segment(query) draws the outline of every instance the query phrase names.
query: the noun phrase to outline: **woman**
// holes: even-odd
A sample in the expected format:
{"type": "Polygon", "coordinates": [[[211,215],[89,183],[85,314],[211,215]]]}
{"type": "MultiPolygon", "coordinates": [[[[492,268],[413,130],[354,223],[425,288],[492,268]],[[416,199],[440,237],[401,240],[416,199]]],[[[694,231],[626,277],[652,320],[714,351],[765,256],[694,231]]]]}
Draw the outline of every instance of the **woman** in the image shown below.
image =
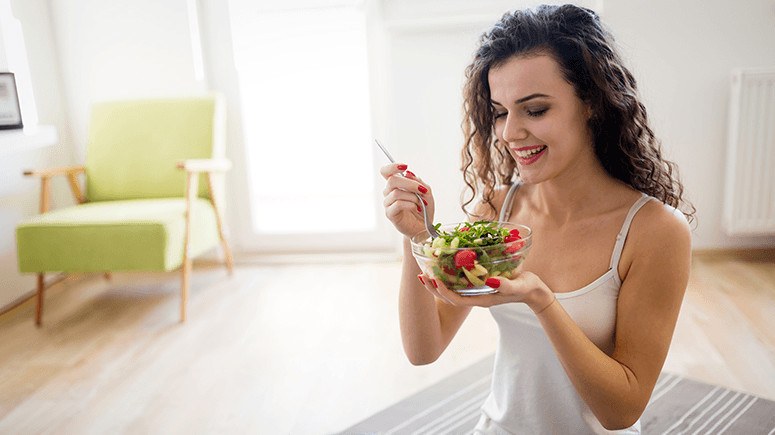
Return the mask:
{"type": "Polygon", "coordinates": [[[499,289],[496,294],[462,297],[419,269],[412,256],[408,238],[423,229],[416,191],[433,211],[432,189],[408,170],[406,178],[395,175],[407,168],[404,164],[384,166],[386,216],[405,237],[403,272],[400,291],[400,325],[405,352],[413,364],[431,364],[444,351],[473,307],[489,307],[500,331],[491,392],[483,406],[476,433],[640,433],[640,421],[666,357],[689,276],[691,239],[687,220],[693,217],[693,208],[684,202],[673,164],[663,159],[631,75],[614,49],[613,39],[591,10],[564,4],[506,14],[482,39],[472,64],[466,70],[463,172],[473,198],[481,198],[469,218],[509,221],[533,228],[533,247],[514,279],[489,278],[486,285],[499,289]],[[685,215],[676,209],[689,208],[685,215]]]}

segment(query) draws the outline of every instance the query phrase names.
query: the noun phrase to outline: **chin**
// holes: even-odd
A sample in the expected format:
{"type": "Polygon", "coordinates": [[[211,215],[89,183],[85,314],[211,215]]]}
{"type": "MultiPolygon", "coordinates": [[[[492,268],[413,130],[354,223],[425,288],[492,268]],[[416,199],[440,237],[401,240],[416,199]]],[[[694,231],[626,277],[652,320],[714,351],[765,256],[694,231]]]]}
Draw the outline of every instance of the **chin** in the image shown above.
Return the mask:
{"type": "Polygon", "coordinates": [[[519,178],[522,184],[526,185],[537,184],[545,180],[535,175],[530,173],[530,171],[525,172],[521,171],[519,173],[519,178]]]}

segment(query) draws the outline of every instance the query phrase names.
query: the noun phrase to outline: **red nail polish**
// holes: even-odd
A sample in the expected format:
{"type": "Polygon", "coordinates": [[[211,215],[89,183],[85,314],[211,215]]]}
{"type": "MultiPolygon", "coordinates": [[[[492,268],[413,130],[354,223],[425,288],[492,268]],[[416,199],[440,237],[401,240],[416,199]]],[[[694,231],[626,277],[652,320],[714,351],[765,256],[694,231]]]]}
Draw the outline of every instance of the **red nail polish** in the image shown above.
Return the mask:
{"type": "Polygon", "coordinates": [[[496,289],[500,287],[500,280],[491,277],[486,280],[485,283],[488,286],[496,289]]]}
{"type": "Polygon", "coordinates": [[[428,191],[428,189],[421,185],[419,187],[418,185],[418,190],[422,193],[427,193],[428,191]]]}
{"type": "Polygon", "coordinates": [[[434,288],[438,288],[438,284],[435,279],[431,279],[431,282],[434,288]]]}
{"type": "Polygon", "coordinates": [[[421,213],[422,212],[422,208],[419,206],[417,206],[417,211],[421,213]]]}
{"type": "Polygon", "coordinates": [[[418,275],[417,277],[420,282],[424,285],[425,285],[425,283],[422,277],[422,275],[418,275]]]}
{"type": "Polygon", "coordinates": [[[427,207],[428,203],[424,198],[421,198],[423,202],[427,207]]]}
{"type": "Polygon", "coordinates": [[[405,173],[407,176],[412,176],[410,177],[416,178],[416,175],[412,172],[407,170],[405,173]]]}
{"type": "Polygon", "coordinates": [[[401,171],[404,171],[409,167],[405,164],[399,164],[397,167],[397,169],[401,171]]]}

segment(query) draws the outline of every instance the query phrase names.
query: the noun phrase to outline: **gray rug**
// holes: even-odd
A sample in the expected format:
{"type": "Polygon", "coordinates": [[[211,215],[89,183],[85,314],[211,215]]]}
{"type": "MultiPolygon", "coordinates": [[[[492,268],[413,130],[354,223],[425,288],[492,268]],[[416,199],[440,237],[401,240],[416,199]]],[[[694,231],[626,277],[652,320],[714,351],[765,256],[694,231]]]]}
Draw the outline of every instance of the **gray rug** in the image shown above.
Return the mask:
{"type": "MultiPolygon", "coordinates": [[[[671,434],[675,433],[769,435],[775,434],[775,402],[747,394],[686,379],[673,374],[663,373],[656,384],[651,400],[641,420],[643,434],[671,434]]],[[[456,434],[469,433],[479,419],[480,407],[489,393],[493,355],[469,367],[345,430],[341,434],[456,434]]]]}

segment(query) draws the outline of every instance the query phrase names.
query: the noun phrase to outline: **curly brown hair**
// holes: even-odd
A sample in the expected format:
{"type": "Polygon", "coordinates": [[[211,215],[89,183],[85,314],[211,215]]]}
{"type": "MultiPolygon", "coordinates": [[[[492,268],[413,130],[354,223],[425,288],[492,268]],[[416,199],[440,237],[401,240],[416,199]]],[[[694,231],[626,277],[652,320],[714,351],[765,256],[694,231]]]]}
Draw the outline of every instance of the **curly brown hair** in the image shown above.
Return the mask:
{"type": "Polygon", "coordinates": [[[545,53],[551,55],[559,64],[565,79],[573,86],[578,97],[592,108],[592,114],[589,123],[597,156],[608,173],[632,187],[682,211],[690,223],[694,218],[695,208],[683,198],[683,187],[679,179],[677,165],[663,158],[660,144],[649,125],[645,107],[640,101],[634,77],[624,65],[614,46],[613,36],[602,25],[596,13],[588,9],[571,5],[553,6],[542,5],[534,10],[521,10],[504,14],[491,30],[482,35],[473,61],[465,70],[463,133],[466,141],[461,154],[464,182],[473,195],[461,205],[464,213],[477,196],[478,189],[482,189],[481,199],[495,214],[496,210],[492,201],[497,186],[511,184],[519,176],[516,165],[504,144],[500,144],[494,132],[494,118],[488,80],[488,72],[513,57],[545,53]]]}

